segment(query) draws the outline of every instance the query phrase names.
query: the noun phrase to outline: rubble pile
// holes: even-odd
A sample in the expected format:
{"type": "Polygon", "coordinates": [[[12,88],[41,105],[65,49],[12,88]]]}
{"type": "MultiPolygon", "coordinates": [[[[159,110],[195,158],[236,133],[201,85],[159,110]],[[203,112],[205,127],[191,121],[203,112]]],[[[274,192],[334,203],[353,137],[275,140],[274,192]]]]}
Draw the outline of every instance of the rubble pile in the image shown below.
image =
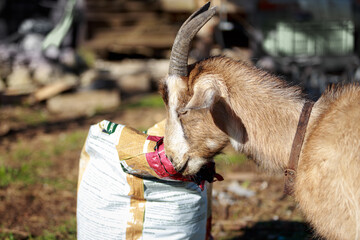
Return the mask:
{"type": "Polygon", "coordinates": [[[82,115],[94,113],[98,109],[113,109],[120,105],[120,99],[124,96],[150,92],[156,89],[157,82],[167,74],[169,52],[178,27],[177,23],[182,23],[182,18],[175,17],[185,15],[181,11],[176,14],[163,11],[161,1],[128,1],[124,0],[110,1],[86,1],[86,8],[77,6],[84,1],[77,1],[74,11],[72,26],[58,47],[49,44],[48,38],[67,16],[68,8],[73,1],[53,0],[52,12],[56,9],[64,13],[62,18],[58,12],[56,19],[49,13],[39,18],[28,18],[22,21],[16,31],[0,37],[0,106],[16,104],[32,104],[44,103],[49,111],[53,113],[82,115]],[[103,101],[89,101],[100,97],[103,101]],[[74,107],[78,104],[87,101],[85,105],[74,107]],[[71,108],[67,107],[65,102],[71,102],[71,108]],[[78,36],[83,35],[79,45],[78,36]],[[75,110],[87,107],[86,111],[75,110]],[[111,60],[113,61],[98,60],[98,58],[111,60]],[[63,101],[65,107],[60,107],[63,101]]]}
{"type": "MultiPolygon", "coordinates": [[[[87,55],[70,47],[63,47],[57,48],[52,46],[43,51],[42,44],[48,29],[42,32],[28,31],[22,31],[22,35],[15,41],[0,41],[0,105],[19,104],[34,104],[42,102],[46,102],[47,107],[50,112],[61,113],[80,115],[93,113],[98,109],[113,109],[120,105],[120,94],[127,95],[150,92],[156,87],[158,80],[167,74],[168,60],[158,59],[142,59],[111,62],[103,60],[96,60],[92,53],[90,53],[91,59],[86,59],[87,55]],[[65,102],[76,103],[80,106],[67,108],[65,102]],[[110,94],[103,94],[107,90],[110,94]],[[63,97],[57,96],[62,93],[63,97]]],[[[24,25],[29,25],[29,20],[20,26],[20,31],[24,25]]]]}
{"type": "MultiPolygon", "coordinates": [[[[160,79],[166,75],[168,67],[168,60],[158,59],[149,59],[127,60],[116,62],[111,62],[103,60],[96,60],[91,67],[84,65],[84,63],[73,49],[65,49],[60,51],[58,61],[54,61],[41,54],[31,55],[22,61],[17,60],[28,53],[20,45],[8,48],[4,45],[0,46],[1,53],[9,52],[7,57],[1,56],[0,63],[2,67],[0,70],[0,104],[5,105],[17,103],[21,103],[34,104],[42,102],[46,102],[49,111],[56,113],[67,112],[71,111],[65,107],[54,107],[54,103],[59,101],[60,106],[66,98],[70,102],[82,104],[82,102],[86,102],[87,113],[94,112],[96,108],[105,109],[109,107],[113,109],[120,105],[120,94],[125,96],[150,92],[156,89],[157,83],[160,79]],[[99,98],[106,102],[108,97],[111,104],[101,104],[102,101],[93,101],[95,105],[91,106],[90,99],[97,99],[99,98]],[[79,72],[80,67],[83,71],[79,72]],[[105,91],[110,94],[104,94],[105,91]]],[[[85,106],[80,106],[75,108],[79,110],[85,106]]]]}

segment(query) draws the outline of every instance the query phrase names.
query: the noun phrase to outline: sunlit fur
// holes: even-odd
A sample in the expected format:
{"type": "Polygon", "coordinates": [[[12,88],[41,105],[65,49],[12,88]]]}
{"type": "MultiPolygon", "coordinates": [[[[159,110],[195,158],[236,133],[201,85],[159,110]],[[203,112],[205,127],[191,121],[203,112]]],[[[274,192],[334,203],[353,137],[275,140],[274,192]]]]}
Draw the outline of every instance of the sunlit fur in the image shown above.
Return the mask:
{"type": "MultiPolygon", "coordinates": [[[[203,164],[224,148],[229,141],[235,149],[252,157],[262,168],[272,171],[283,171],[288,162],[292,144],[301,110],[305,101],[298,87],[290,87],[282,80],[252,66],[223,57],[214,57],[189,67],[190,75],[186,78],[170,76],[163,81],[162,93],[168,109],[168,117],[165,136],[165,149],[167,154],[173,161],[177,169],[182,169],[185,174],[194,175],[203,164]],[[171,82],[177,77],[177,85],[171,82]],[[177,100],[170,100],[175,95],[177,100]]],[[[309,122],[301,154],[295,188],[295,198],[304,214],[320,235],[329,239],[360,239],[360,128],[359,124],[360,114],[360,88],[356,85],[349,85],[339,88],[333,88],[324,93],[314,106],[309,122]]]]}

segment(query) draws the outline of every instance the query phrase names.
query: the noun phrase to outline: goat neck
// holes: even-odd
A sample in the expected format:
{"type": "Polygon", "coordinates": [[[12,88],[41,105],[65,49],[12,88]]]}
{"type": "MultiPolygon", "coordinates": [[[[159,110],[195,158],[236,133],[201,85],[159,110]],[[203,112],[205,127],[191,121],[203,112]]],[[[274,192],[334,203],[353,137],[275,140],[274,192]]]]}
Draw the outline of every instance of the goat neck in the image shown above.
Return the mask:
{"type": "MultiPolygon", "coordinates": [[[[237,62],[226,58],[218,57],[198,63],[192,72],[189,77],[189,84],[194,86],[205,78],[210,79],[214,79],[214,83],[221,89],[220,99],[212,108],[212,113],[215,124],[227,134],[232,145],[237,151],[243,152],[251,156],[261,166],[265,169],[282,171],[287,165],[301,110],[305,101],[298,87],[290,87],[282,80],[254,67],[241,62],[237,62]],[[226,114],[221,109],[227,108],[226,114]]],[[[309,127],[317,114],[316,106],[314,112],[310,120],[309,127]]]]}

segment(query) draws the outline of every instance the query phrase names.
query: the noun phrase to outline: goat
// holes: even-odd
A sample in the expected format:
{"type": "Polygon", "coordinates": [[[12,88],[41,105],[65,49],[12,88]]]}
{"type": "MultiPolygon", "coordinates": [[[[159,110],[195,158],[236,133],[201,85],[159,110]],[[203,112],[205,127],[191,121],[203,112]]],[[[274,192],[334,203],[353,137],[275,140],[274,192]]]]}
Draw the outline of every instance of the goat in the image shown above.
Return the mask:
{"type": "MultiPolygon", "coordinates": [[[[167,110],[167,118],[164,141],[166,155],[171,160],[177,171],[190,176],[194,175],[229,143],[238,151],[249,155],[260,167],[273,172],[285,171],[287,165],[300,114],[306,100],[298,86],[290,86],[283,80],[251,65],[224,57],[212,57],[188,66],[188,53],[192,39],[196,33],[217,11],[213,8],[209,9],[209,2],[189,17],[180,29],[175,39],[170,58],[169,73],[162,82],[161,91],[167,110]]],[[[329,88],[316,102],[311,113],[300,155],[294,192],[294,197],[305,216],[319,235],[328,239],[360,239],[360,128],[358,120],[360,119],[360,88],[356,83],[351,85],[329,88]]]]}

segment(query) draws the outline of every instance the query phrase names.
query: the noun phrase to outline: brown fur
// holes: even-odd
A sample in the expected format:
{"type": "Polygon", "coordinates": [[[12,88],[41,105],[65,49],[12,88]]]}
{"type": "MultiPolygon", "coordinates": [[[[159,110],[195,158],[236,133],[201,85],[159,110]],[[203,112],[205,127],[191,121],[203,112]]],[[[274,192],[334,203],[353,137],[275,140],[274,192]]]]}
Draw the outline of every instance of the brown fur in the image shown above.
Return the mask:
{"type": "MultiPolygon", "coordinates": [[[[244,63],[221,57],[217,57],[203,61],[191,66],[189,77],[183,81],[186,86],[178,96],[182,96],[177,107],[185,138],[190,145],[186,160],[176,158],[176,151],[167,148],[166,135],[165,133],[165,149],[174,162],[175,166],[182,166],[200,157],[210,159],[225,146],[229,138],[235,149],[251,156],[265,169],[275,171],[283,171],[287,164],[300,113],[305,100],[302,96],[298,87],[290,87],[282,80],[244,63]],[[211,86],[210,92],[216,94],[210,95],[207,86],[211,86]]],[[[338,89],[334,88],[326,91],[315,104],[311,115],[300,159],[295,189],[295,198],[304,214],[320,235],[329,239],[360,239],[360,127],[358,121],[360,117],[360,87],[356,85],[349,85],[338,89]]],[[[198,169],[188,169],[189,174],[198,169]]]]}

